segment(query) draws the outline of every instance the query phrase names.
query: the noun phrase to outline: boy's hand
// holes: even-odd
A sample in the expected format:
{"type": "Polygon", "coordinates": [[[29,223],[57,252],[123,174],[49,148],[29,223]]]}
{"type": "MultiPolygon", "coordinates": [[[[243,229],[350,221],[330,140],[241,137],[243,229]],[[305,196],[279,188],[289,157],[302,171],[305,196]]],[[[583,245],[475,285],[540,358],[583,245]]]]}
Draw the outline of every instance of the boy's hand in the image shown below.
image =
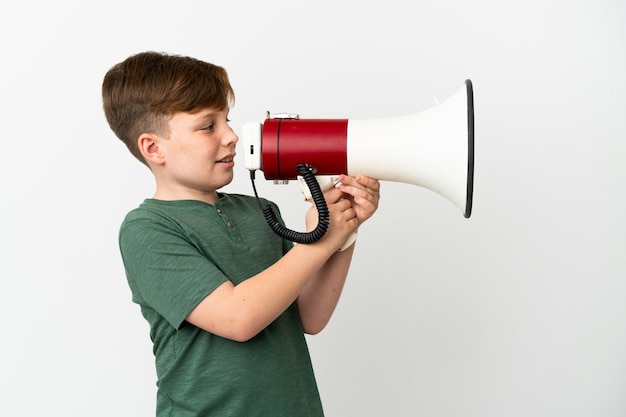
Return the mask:
{"type": "MultiPolygon", "coordinates": [[[[339,248],[351,233],[360,225],[352,203],[342,191],[337,188],[332,188],[324,192],[324,196],[326,201],[329,213],[329,226],[328,231],[322,240],[334,247],[339,248]]],[[[315,205],[312,205],[306,213],[306,221],[307,231],[311,231],[317,226],[318,220],[318,213],[315,205]]]]}
{"type": "Polygon", "coordinates": [[[354,177],[346,175],[340,175],[338,179],[340,184],[339,189],[347,195],[344,197],[350,200],[355,211],[360,225],[372,216],[378,207],[380,196],[380,184],[378,180],[360,175],[354,177]]]}

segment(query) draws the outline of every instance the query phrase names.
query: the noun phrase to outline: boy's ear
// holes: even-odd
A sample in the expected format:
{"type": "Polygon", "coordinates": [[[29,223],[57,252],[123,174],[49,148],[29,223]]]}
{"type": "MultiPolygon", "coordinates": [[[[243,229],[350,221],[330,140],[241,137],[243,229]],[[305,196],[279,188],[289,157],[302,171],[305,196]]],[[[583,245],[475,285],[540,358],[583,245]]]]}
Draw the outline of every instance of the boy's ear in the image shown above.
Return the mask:
{"type": "Polygon", "coordinates": [[[141,153],[147,162],[158,165],[162,165],[165,161],[163,152],[159,145],[160,143],[160,139],[157,135],[150,133],[142,133],[137,140],[138,146],[141,153]]]}

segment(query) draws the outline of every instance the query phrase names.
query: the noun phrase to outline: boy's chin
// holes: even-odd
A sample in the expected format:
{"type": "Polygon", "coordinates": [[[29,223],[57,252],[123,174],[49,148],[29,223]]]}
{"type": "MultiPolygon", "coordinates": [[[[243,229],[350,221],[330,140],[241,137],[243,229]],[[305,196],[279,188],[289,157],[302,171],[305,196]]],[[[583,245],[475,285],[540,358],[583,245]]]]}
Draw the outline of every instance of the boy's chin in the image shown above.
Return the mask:
{"type": "Polygon", "coordinates": [[[234,177],[233,173],[229,174],[231,175],[225,175],[222,180],[221,183],[222,184],[220,188],[221,188],[228,185],[233,181],[234,177]]]}

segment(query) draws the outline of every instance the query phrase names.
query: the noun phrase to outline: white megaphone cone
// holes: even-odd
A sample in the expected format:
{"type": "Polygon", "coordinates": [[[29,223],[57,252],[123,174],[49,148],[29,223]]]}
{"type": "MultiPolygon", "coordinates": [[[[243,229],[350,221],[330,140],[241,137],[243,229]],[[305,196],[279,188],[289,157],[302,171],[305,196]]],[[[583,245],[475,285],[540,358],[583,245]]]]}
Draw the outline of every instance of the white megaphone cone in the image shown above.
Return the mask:
{"type": "Polygon", "coordinates": [[[302,164],[311,167],[315,175],[331,177],[341,174],[355,175],[359,174],[385,181],[408,183],[429,189],[449,200],[458,207],[466,218],[470,217],[472,209],[474,166],[474,115],[473,88],[470,80],[466,80],[463,87],[445,101],[427,110],[409,115],[374,119],[302,119],[290,114],[266,119],[263,124],[254,122],[243,125],[243,138],[246,168],[253,172],[261,168],[266,178],[278,182],[299,178],[301,174],[296,167],[302,164]]]}
{"type": "Polygon", "coordinates": [[[348,174],[361,174],[381,180],[414,184],[431,190],[445,197],[457,206],[467,218],[471,215],[472,202],[474,147],[473,108],[473,95],[471,83],[468,79],[465,86],[445,101],[425,111],[404,116],[364,120],[348,120],[347,151],[348,174]]]}

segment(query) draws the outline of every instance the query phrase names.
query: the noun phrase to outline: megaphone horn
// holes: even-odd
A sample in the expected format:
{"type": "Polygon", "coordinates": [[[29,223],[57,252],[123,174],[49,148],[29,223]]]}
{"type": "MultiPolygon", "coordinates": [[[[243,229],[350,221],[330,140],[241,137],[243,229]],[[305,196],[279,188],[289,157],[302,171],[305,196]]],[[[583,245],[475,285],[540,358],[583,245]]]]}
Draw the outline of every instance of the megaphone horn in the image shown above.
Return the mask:
{"type": "Polygon", "coordinates": [[[466,218],[470,217],[472,210],[474,167],[474,110],[472,81],[468,79],[456,93],[441,103],[427,110],[403,116],[368,119],[301,119],[297,115],[285,114],[267,118],[263,124],[255,122],[245,124],[242,129],[246,168],[253,172],[259,169],[263,171],[266,179],[280,181],[295,179],[301,175],[296,167],[303,164],[313,167],[316,175],[360,174],[380,180],[413,184],[433,191],[446,198],[458,207],[466,218]]]}

